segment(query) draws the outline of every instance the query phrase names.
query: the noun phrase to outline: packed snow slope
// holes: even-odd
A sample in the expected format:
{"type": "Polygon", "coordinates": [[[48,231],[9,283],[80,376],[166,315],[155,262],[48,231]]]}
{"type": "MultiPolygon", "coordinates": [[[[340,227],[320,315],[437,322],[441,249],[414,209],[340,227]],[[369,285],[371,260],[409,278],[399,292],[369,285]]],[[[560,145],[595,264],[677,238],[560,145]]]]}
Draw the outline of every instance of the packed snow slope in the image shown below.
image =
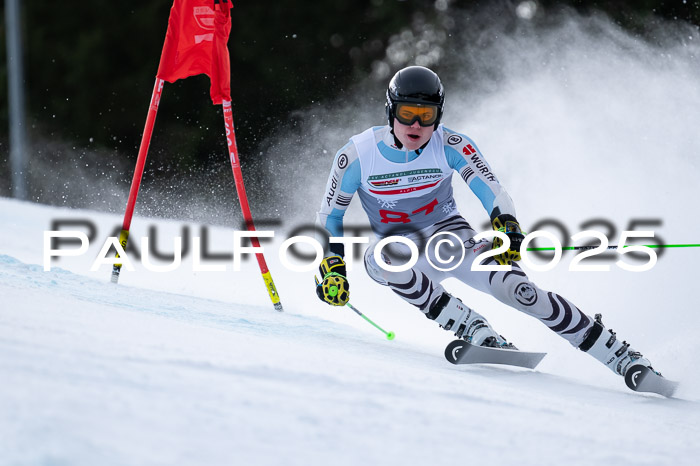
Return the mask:
{"type": "MultiPolygon", "coordinates": [[[[381,325],[398,333],[391,342],[349,310],[329,308],[315,299],[310,274],[287,271],[277,259],[278,239],[266,245],[268,260],[285,307],[283,314],[272,309],[254,260],[245,261],[241,271],[234,272],[231,263],[221,262],[225,272],[192,272],[191,258],[184,258],[180,269],[165,273],[151,272],[138,263],[134,272],[123,271],[119,286],[109,283],[109,266],[90,273],[90,266],[119,217],[100,213],[53,208],[0,198],[3,238],[0,250],[0,465],[235,464],[239,465],[308,464],[452,464],[460,462],[530,464],[693,464],[699,453],[700,412],[696,358],[699,316],[693,306],[659,306],[685,290],[690,281],[667,278],[689,268],[669,253],[651,271],[632,275],[628,272],[590,273],[563,293],[575,300],[605,305],[606,316],[622,337],[635,343],[668,376],[683,383],[677,399],[632,393],[620,378],[560,340],[540,323],[454,285],[453,289],[475,302],[499,330],[523,348],[550,352],[536,371],[490,366],[452,366],[441,353],[451,337],[357,270],[353,275],[353,303],[381,325]],[[98,228],[98,237],[83,256],[54,259],[50,272],[43,269],[43,234],[55,219],[90,219],[98,228]],[[623,294],[626,308],[608,306],[623,294]]],[[[161,236],[177,235],[183,225],[136,217],[131,240],[143,236],[147,225],[155,226],[161,236]]],[[[232,251],[232,230],[210,230],[212,250],[232,251]]],[[[161,242],[160,251],[168,251],[168,242],[161,242]]],[[[573,275],[564,269],[554,274],[573,275]]]]}

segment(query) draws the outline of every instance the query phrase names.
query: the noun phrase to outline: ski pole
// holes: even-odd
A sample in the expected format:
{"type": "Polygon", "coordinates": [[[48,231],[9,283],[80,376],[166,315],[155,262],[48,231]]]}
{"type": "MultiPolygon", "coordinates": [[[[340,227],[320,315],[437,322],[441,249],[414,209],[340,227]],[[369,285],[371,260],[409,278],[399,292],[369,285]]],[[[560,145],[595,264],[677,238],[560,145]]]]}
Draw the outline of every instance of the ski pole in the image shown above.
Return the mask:
{"type": "Polygon", "coordinates": [[[395,333],[392,331],[387,332],[352,305],[349,302],[345,305],[349,307],[356,313],[372,325],[385,334],[388,340],[393,340],[395,337],[395,333]]]}
{"type": "MultiPolygon", "coordinates": [[[[663,248],[696,247],[700,247],[700,244],[683,244],[661,245],[656,244],[652,245],[644,245],[644,247],[652,248],[654,249],[659,248],[663,248]]],[[[596,248],[600,246],[573,246],[569,247],[562,247],[561,250],[590,250],[596,248]]],[[[556,249],[553,247],[544,247],[540,248],[527,248],[528,251],[552,251],[556,249]]],[[[605,249],[612,250],[618,249],[617,245],[611,245],[605,249]]]]}

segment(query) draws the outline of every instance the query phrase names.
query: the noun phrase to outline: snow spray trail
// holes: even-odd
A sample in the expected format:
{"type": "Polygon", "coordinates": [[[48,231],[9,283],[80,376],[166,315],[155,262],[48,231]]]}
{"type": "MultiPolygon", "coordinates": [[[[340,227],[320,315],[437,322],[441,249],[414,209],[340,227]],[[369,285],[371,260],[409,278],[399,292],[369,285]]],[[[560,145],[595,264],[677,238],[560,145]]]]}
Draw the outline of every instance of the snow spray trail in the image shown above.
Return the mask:
{"type": "MultiPolygon", "coordinates": [[[[441,43],[442,60],[437,63],[447,94],[445,125],[472,135],[521,208],[529,213],[527,205],[536,204],[534,209],[560,212],[579,198],[583,216],[639,213],[649,215],[676,214],[677,199],[696,191],[690,182],[699,172],[698,160],[694,157],[700,147],[700,134],[695,129],[700,106],[700,35],[695,28],[682,24],[661,23],[653,45],[625,31],[601,15],[587,17],[562,12],[541,26],[494,20],[484,21],[480,14],[451,11],[456,33],[441,43]]],[[[275,181],[267,186],[278,194],[277,201],[295,214],[312,218],[320,200],[333,155],[352,135],[370,126],[384,124],[384,91],[391,73],[411,63],[418,51],[409,49],[400,54],[388,53],[384,61],[386,72],[357,84],[356,91],[345,94],[337,101],[313,105],[295,114],[294,127],[263,143],[275,181]]]]}

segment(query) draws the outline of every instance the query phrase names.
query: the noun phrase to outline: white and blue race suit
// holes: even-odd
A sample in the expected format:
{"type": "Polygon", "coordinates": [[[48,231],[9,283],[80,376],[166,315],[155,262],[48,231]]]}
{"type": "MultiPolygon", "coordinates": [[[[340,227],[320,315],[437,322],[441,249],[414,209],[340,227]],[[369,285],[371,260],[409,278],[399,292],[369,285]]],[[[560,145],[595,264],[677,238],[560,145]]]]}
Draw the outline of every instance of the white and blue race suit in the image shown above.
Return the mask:
{"type": "MultiPolygon", "coordinates": [[[[516,216],[513,202],[473,141],[466,136],[439,125],[426,145],[415,151],[400,148],[389,126],[373,127],[353,137],[335,156],[317,221],[333,237],[344,236],[343,217],[356,192],[377,240],[389,236],[404,236],[420,244],[432,236],[449,232],[461,239],[464,255],[461,265],[449,271],[449,266],[435,268],[436,260],[422,249],[418,262],[410,269],[403,272],[389,272],[376,264],[373,253],[376,241],[365,251],[365,266],[370,276],[379,283],[390,287],[396,294],[426,313],[445,290],[440,283],[446,278],[452,277],[540,320],[576,347],[582,342],[585,334],[593,325],[593,320],[560,295],[542,290],[531,281],[516,263],[510,271],[471,271],[471,265],[476,257],[491,246],[490,240],[473,241],[477,233],[459,213],[453,196],[452,175],[456,171],[478,198],[490,217],[502,214],[516,216]]],[[[392,243],[389,249],[396,255],[408,255],[408,248],[400,243],[392,243]]],[[[343,254],[343,250],[334,246],[333,253],[343,254]]],[[[496,263],[493,258],[488,258],[482,264],[496,263]]]]}

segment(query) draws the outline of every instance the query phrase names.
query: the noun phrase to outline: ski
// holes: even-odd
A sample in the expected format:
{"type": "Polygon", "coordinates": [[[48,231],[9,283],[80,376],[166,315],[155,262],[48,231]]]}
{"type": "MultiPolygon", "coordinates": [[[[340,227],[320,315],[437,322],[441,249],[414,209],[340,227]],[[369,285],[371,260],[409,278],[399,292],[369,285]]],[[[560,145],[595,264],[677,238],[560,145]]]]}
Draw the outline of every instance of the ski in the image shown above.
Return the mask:
{"type": "Polygon", "coordinates": [[[665,378],[648,367],[640,365],[636,365],[629,368],[625,375],[625,383],[631,389],[638,392],[646,392],[655,393],[667,397],[672,397],[678,386],[678,382],[672,381],[665,378]]]}
{"type": "Polygon", "coordinates": [[[445,350],[445,356],[447,360],[453,364],[482,364],[480,363],[510,365],[534,369],[544,357],[547,353],[538,353],[516,350],[477,346],[472,345],[463,340],[455,340],[448,345],[445,350]]]}

